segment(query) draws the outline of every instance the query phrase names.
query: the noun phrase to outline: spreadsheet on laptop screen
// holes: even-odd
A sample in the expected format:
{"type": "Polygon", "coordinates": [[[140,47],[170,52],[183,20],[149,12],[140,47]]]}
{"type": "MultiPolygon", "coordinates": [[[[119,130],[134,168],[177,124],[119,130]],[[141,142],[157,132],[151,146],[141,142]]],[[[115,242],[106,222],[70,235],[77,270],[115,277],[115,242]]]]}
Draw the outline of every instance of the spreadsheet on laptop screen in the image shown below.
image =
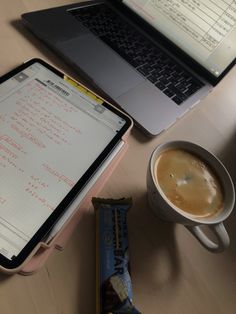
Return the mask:
{"type": "Polygon", "coordinates": [[[214,75],[219,76],[230,63],[235,59],[236,51],[236,1],[228,0],[204,0],[206,1],[192,0],[187,1],[185,0],[125,0],[124,3],[130,7],[159,31],[214,75]]]}

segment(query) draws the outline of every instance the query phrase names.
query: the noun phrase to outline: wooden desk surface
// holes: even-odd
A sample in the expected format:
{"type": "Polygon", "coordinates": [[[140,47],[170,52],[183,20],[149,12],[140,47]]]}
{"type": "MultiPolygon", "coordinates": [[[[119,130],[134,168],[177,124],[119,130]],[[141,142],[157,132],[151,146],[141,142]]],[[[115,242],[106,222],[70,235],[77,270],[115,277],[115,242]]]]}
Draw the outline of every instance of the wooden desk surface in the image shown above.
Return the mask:
{"type": "MultiPolygon", "coordinates": [[[[205,251],[183,226],[160,222],[152,213],[147,206],[145,180],[147,164],[151,152],[157,144],[168,140],[179,139],[190,140],[205,146],[220,157],[236,182],[236,166],[235,162],[236,152],[236,66],[208,97],[161,136],[151,139],[147,138],[134,127],[129,139],[130,147],[126,155],[117,168],[100,194],[105,197],[114,197],[133,196],[134,204],[128,216],[128,223],[134,302],[139,310],[146,314],[234,314],[236,309],[236,210],[225,223],[231,239],[231,246],[226,252],[216,255],[205,251]]],[[[31,314],[35,313],[52,314],[95,314],[95,249],[94,216],[92,209],[82,220],[63,252],[55,252],[40,271],[34,275],[26,277],[15,275],[10,277],[0,274],[0,314],[31,314]]],[[[26,60],[33,57],[40,57],[69,73],[71,69],[23,27],[20,20],[20,13],[68,3],[74,1],[62,0],[0,0],[0,7],[0,75],[26,60]]]]}

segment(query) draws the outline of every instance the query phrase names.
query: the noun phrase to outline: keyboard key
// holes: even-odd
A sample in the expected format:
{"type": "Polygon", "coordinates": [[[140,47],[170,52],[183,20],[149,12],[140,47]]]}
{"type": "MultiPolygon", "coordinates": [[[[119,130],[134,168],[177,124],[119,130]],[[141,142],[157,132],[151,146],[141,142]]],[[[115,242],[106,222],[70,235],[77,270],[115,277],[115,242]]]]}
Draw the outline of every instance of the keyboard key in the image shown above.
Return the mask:
{"type": "Polygon", "coordinates": [[[171,99],[178,105],[180,105],[183,101],[183,100],[176,96],[171,99]]]}
{"type": "Polygon", "coordinates": [[[157,77],[154,75],[150,74],[147,78],[152,84],[153,82],[153,84],[157,82],[157,77]]]}
{"type": "Polygon", "coordinates": [[[171,90],[170,91],[167,87],[163,92],[164,92],[164,94],[171,98],[172,97],[176,94],[171,90]]]}
{"type": "Polygon", "coordinates": [[[150,73],[144,68],[140,67],[136,69],[138,70],[138,71],[145,76],[146,76],[150,73]]]}
{"type": "Polygon", "coordinates": [[[163,90],[167,87],[165,85],[160,82],[156,82],[158,83],[155,83],[155,87],[156,86],[161,90],[163,90]]]}

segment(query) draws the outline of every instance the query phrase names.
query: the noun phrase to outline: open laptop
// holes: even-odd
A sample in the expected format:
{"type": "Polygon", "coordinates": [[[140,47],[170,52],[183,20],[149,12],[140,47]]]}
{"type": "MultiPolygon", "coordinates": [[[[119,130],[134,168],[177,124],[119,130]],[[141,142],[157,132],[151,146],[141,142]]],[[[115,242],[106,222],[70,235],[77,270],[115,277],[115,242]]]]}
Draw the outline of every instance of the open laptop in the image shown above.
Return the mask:
{"type": "Polygon", "coordinates": [[[113,0],[111,1],[90,1],[23,14],[22,18],[26,25],[41,39],[58,53],[76,69],[82,70],[96,85],[102,89],[149,135],[157,135],[166,129],[208,94],[211,89],[222,79],[235,63],[236,49],[236,7],[235,2],[225,2],[217,0],[203,2],[174,0],[170,1],[158,0],[113,0]]]}

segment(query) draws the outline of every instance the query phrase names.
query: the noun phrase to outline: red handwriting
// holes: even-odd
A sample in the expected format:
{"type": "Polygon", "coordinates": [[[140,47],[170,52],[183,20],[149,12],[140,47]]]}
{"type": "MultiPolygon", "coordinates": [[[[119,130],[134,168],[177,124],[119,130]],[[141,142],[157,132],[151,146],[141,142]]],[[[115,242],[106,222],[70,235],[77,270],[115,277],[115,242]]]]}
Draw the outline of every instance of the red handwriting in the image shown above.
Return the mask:
{"type": "Polygon", "coordinates": [[[0,151],[2,151],[11,157],[11,158],[16,159],[17,159],[17,155],[10,150],[4,145],[0,143],[0,151]]]}
{"type": "Polygon", "coordinates": [[[42,165],[44,169],[45,170],[57,178],[60,183],[61,181],[65,183],[71,187],[72,187],[76,184],[73,181],[66,176],[62,174],[58,171],[54,169],[50,166],[48,164],[44,164],[42,165]]]}
{"type": "Polygon", "coordinates": [[[33,175],[31,175],[30,178],[33,182],[33,183],[38,185],[39,187],[43,188],[47,188],[50,186],[42,180],[42,179],[37,176],[33,175]]]}
{"type": "Polygon", "coordinates": [[[44,148],[46,147],[44,143],[33,135],[30,130],[30,129],[23,130],[16,124],[11,124],[11,128],[17,132],[20,136],[20,137],[25,138],[27,139],[40,148],[44,148]]]}
{"type": "Polygon", "coordinates": [[[7,199],[1,196],[0,197],[0,204],[2,204],[2,205],[6,203],[7,200],[5,200],[7,199]]]}
{"type": "Polygon", "coordinates": [[[58,145],[62,144],[71,145],[70,138],[70,131],[80,136],[81,131],[78,127],[66,121],[65,114],[76,113],[79,109],[62,99],[36,81],[33,81],[23,88],[25,89],[17,93],[17,97],[15,101],[17,106],[15,111],[11,114],[10,119],[13,123],[11,126],[20,136],[26,138],[39,147],[44,148],[43,138],[49,139],[53,143],[58,145]]]}
{"type": "Polygon", "coordinates": [[[1,122],[5,122],[6,120],[6,114],[0,114],[0,120],[1,122]]]}
{"type": "Polygon", "coordinates": [[[43,206],[52,211],[55,209],[54,206],[51,205],[48,200],[44,197],[40,196],[40,194],[36,192],[32,186],[29,186],[25,188],[25,192],[32,197],[37,201],[43,206]]]}
{"type": "MultiPolygon", "coordinates": [[[[12,174],[17,171],[21,174],[25,172],[29,177],[22,176],[24,184],[22,186],[22,192],[27,194],[34,201],[36,205],[50,210],[54,210],[53,196],[48,198],[51,181],[55,181],[66,186],[73,187],[75,182],[64,174],[51,165],[51,163],[46,163],[44,157],[46,154],[46,148],[50,149],[56,147],[52,145],[71,145],[74,139],[81,135],[81,130],[76,124],[75,113],[79,114],[79,109],[60,97],[43,85],[36,81],[32,81],[26,85],[19,91],[10,95],[6,101],[6,113],[0,114],[0,123],[1,127],[0,140],[0,168],[4,174],[6,169],[11,168],[12,174]],[[24,169],[22,168],[26,163],[25,155],[32,153],[33,157],[40,161],[40,165],[43,161],[41,173],[37,173],[37,166],[32,172],[32,163],[24,169]],[[45,171],[50,178],[48,182],[43,177],[45,171]]],[[[0,205],[7,202],[6,198],[0,195],[0,205]]]]}
{"type": "Polygon", "coordinates": [[[17,170],[22,173],[24,173],[24,169],[23,169],[19,166],[18,166],[16,162],[9,157],[5,155],[0,152],[0,166],[4,168],[8,167],[6,166],[10,166],[14,168],[16,169],[14,170],[17,170]]]}
{"type": "Polygon", "coordinates": [[[25,192],[29,195],[37,202],[42,206],[50,210],[54,210],[54,208],[48,199],[44,196],[42,196],[43,190],[47,189],[50,186],[37,176],[33,175],[31,175],[29,180],[25,188],[25,192]]]}
{"type": "Polygon", "coordinates": [[[22,152],[22,153],[26,154],[27,153],[23,150],[23,146],[16,142],[12,137],[5,134],[1,135],[0,136],[0,141],[2,141],[6,143],[10,146],[18,151],[22,152]]]}

